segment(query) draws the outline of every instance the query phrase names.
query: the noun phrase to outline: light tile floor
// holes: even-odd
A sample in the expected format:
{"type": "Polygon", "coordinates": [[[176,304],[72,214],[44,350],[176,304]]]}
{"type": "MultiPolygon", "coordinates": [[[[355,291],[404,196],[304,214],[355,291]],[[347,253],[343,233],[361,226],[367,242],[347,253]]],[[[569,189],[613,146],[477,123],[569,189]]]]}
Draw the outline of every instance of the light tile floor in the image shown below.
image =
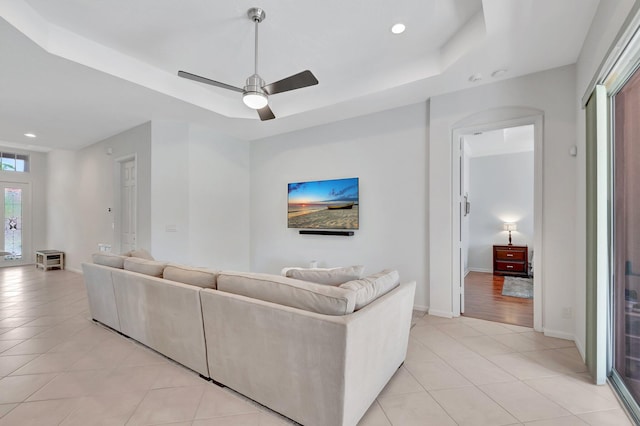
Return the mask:
{"type": "MultiPolygon", "coordinates": [[[[230,390],[205,381],[196,374],[135,342],[91,321],[81,275],[68,271],[43,271],[28,267],[0,268],[0,425],[111,425],[274,426],[292,424],[288,420],[230,390]]],[[[468,318],[446,319],[416,314],[406,361],[361,420],[361,426],[462,425],[563,425],[631,425],[609,386],[592,386],[574,343],[546,337],[529,329],[468,318]]]]}

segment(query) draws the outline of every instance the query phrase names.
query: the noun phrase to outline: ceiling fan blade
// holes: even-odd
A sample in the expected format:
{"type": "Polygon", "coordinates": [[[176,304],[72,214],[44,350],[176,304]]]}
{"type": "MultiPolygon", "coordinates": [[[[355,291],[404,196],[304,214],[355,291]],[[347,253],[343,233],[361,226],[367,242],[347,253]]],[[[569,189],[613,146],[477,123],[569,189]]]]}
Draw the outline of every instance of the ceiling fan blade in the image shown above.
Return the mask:
{"type": "Polygon", "coordinates": [[[245,91],[240,88],[223,83],[193,74],[183,71],[179,71],[177,76],[199,82],[230,90],[242,93],[245,91]]]}
{"type": "Polygon", "coordinates": [[[306,87],[318,84],[318,81],[311,71],[307,70],[275,82],[264,86],[263,89],[267,94],[271,95],[288,91],[306,87]]]}
{"type": "Polygon", "coordinates": [[[268,104],[266,106],[262,108],[257,110],[261,120],[264,121],[268,120],[275,119],[275,115],[274,114],[270,108],[268,104]]]}

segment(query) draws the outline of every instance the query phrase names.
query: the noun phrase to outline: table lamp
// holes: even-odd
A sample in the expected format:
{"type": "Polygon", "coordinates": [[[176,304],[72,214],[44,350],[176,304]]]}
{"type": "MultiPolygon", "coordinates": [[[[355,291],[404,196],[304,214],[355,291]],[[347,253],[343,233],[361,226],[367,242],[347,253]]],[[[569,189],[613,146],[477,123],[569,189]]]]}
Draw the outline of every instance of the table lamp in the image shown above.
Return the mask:
{"type": "Polygon", "coordinates": [[[505,223],[504,222],[503,227],[504,230],[509,232],[509,241],[508,245],[510,246],[512,245],[512,241],[511,232],[517,230],[517,226],[516,223],[505,223]]]}

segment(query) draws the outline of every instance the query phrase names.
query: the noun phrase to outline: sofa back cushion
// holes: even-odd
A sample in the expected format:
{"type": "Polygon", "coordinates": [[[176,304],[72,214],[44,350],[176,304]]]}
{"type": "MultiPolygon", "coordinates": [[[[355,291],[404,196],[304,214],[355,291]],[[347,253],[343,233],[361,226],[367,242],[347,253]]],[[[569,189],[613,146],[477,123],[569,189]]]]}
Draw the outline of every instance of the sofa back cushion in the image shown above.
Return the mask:
{"type": "Polygon", "coordinates": [[[314,268],[309,269],[301,268],[288,268],[285,273],[285,276],[292,278],[315,283],[329,285],[339,285],[346,282],[362,278],[364,270],[364,266],[360,265],[355,266],[332,268],[328,269],[314,268]]]}
{"type": "Polygon", "coordinates": [[[350,281],[340,285],[340,288],[351,290],[356,293],[355,310],[358,310],[390,291],[399,285],[399,273],[395,270],[384,270],[376,274],[374,274],[362,279],[350,281]]]}
{"type": "Polygon", "coordinates": [[[165,268],[168,262],[163,262],[150,260],[134,257],[128,257],[124,259],[124,269],[135,272],[156,277],[162,277],[165,268]]]}
{"type": "Polygon", "coordinates": [[[175,264],[169,264],[164,268],[163,275],[164,279],[200,287],[216,289],[216,284],[218,272],[202,268],[197,268],[175,264]]]}
{"type": "Polygon", "coordinates": [[[124,269],[124,260],[128,257],[109,253],[93,253],[92,256],[92,260],[94,264],[112,267],[113,268],[124,269]]]}
{"type": "Polygon", "coordinates": [[[141,249],[132,250],[128,252],[122,254],[123,256],[140,258],[148,260],[155,260],[153,256],[145,249],[143,248],[139,248],[141,249]]]}
{"type": "Polygon", "coordinates": [[[223,272],[218,275],[217,286],[218,290],[241,295],[261,300],[318,313],[329,315],[345,315],[353,312],[355,305],[355,292],[347,289],[302,281],[276,275],[249,273],[223,272]]]}

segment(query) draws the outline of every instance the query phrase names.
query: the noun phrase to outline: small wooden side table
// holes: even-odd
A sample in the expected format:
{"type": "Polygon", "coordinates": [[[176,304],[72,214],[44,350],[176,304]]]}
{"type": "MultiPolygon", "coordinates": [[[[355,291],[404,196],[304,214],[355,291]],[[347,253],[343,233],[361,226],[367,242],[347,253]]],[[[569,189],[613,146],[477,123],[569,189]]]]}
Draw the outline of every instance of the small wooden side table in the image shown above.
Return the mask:
{"type": "Polygon", "coordinates": [[[37,250],[36,253],[36,268],[42,267],[46,271],[55,268],[64,269],[64,252],[57,250],[37,250]]]}

